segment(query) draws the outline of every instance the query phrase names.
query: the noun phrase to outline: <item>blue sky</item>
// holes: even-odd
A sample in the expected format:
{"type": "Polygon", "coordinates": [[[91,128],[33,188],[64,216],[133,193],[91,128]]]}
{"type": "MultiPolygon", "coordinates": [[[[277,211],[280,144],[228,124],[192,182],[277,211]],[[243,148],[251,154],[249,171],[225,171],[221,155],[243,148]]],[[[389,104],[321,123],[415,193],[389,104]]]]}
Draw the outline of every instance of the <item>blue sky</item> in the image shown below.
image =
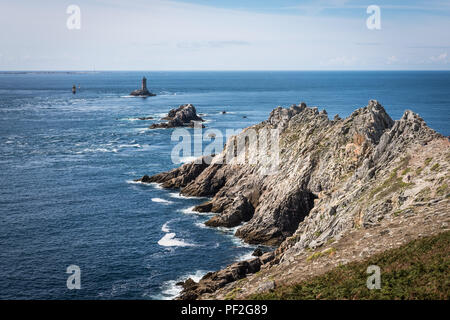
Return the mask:
{"type": "Polygon", "coordinates": [[[290,0],[180,0],[176,1],[158,0],[70,0],[10,1],[0,0],[0,70],[106,70],[450,70],[450,1],[433,0],[429,1],[372,1],[322,0],[312,1],[290,0]],[[66,26],[67,15],[66,10],[73,3],[81,8],[81,30],[69,30],[66,26]],[[381,10],[381,30],[369,30],[366,26],[368,5],[378,5],[381,10]]]}

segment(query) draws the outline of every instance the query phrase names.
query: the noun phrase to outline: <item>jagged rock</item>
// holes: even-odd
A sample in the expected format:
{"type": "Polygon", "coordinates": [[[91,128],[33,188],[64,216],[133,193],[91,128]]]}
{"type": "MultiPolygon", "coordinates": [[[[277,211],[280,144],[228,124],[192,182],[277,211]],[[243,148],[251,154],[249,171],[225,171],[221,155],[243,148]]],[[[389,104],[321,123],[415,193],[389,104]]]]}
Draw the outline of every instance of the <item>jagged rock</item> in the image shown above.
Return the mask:
{"type": "Polygon", "coordinates": [[[137,89],[139,90],[135,90],[129,94],[132,96],[139,96],[143,97],[156,96],[156,94],[152,93],[146,89],[137,89]]]}
{"type": "MultiPolygon", "coordinates": [[[[190,104],[182,105],[179,108],[170,110],[167,116],[161,119],[168,120],[168,122],[152,124],[149,128],[151,129],[160,128],[166,128],[183,127],[185,126],[190,127],[194,127],[195,122],[203,122],[204,120],[197,115],[196,110],[194,106],[190,104]]],[[[200,125],[203,127],[204,129],[204,125],[200,125]]]]}
{"type": "Polygon", "coordinates": [[[257,290],[257,292],[266,292],[274,289],[275,287],[275,282],[273,281],[268,281],[260,284],[257,290]]]}
{"type": "Polygon", "coordinates": [[[208,201],[194,207],[194,211],[196,211],[202,213],[207,212],[211,212],[212,208],[212,202],[210,201],[208,201]]]}
{"type": "Polygon", "coordinates": [[[176,285],[180,285],[185,290],[192,290],[196,288],[197,286],[197,284],[193,279],[189,278],[187,280],[183,282],[183,281],[176,283],[176,285]]]}
{"type": "MultiPolygon", "coordinates": [[[[147,178],[143,177],[141,181],[160,182],[164,186],[181,188],[180,192],[184,195],[213,197],[208,202],[195,209],[218,213],[206,223],[211,226],[237,226],[244,223],[235,234],[250,243],[278,245],[277,251],[259,256],[260,267],[271,268],[281,263],[291,263],[292,259],[307,248],[314,249],[324,246],[331,240],[343,239],[350,230],[376,228],[385,220],[404,213],[405,219],[415,216],[413,208],[437,205],[448,200],[450,180],[450,140],[429,128],[420,116],[407,110],[400,120],[393,121],[382,106],[375,100],[370,100],[368,105],[355,111],[346,119],[330,120],[325,112],[319,112],[317,108],[309,108],[303,103],[284,109],[280,107],[273,110],[268,120],[246,129],[236,137],[230,138],[221,153],[215,156],[210,164],[187,164],[171,171],[147,178]],[[235,141],[251,129],[279,129],[279,161],[277,170],[271,175],[261,174],[262,163],[253,164],[223,161],[228,153],[236,149],[235,141]]],[[[193,294],[192,289],[182,297],[196,298],[216,290],[248,273],[248,265],[243,264],[219,271],[202,280],[193,294]]]]}
{"type": "Polygon", "coordinates": [[[263,254],[259,257],[262,264],[265,264],[271,261],[275,258],[275,252],[271,251],[273,252],[267,252],[263,254]]]}
{"type": "Polygon", "coordinates": [[[177,299],[190,300],[196,299],[200,295],[206,293],[210,293],[224,286],[228,283],[244,278],[248,274],[256,273],[260,270],[261,262],[259,258],[255,258],[253,259],[234,263],[222,270],[215,272],[211,272],[207,274],[197,283],[193,283],[192,278],[183,283],[183,290],[177,299]]]}
{"type": "Polygon", "coordinates": [[[194,161],[190,163],[185,164],[178,168],[172,170],[168,172],[158,174],[150,177],[148,175],[144,175],[142,178],[134,180],[137,182],[148,183],[161,183],[164,188],[181,188],[185,186],[198,177],[199,174],[209,166],[205,160],[205,159],[209,159],[210,155],[205,157],[203,157],[198,161],[194,161]]]}
{"type": "Polygon", "coordinates": [[[254,256],[258,257],[262,256],[263,252],[261,249],[262,248],[257,247],[259,248],[257,248],[253,251],[252,256],[254,256]]]}

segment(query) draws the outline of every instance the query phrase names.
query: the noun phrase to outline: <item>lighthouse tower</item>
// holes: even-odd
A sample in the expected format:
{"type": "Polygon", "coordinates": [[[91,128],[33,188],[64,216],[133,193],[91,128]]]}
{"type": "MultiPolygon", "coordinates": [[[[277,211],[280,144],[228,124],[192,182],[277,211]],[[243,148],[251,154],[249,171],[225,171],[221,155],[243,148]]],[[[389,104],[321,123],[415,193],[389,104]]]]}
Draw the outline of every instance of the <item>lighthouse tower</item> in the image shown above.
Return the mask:
{"type": "Polygon", "coordinates": [[[144,77],[142,79],[142,84],[141,89],[135,90],[129,94],[132,96],[138,96],[145,97],[152,96],[156,96],[156,94],[149,92],[149,90],[147,88],[147,80],[144,75],[144,77]]]}

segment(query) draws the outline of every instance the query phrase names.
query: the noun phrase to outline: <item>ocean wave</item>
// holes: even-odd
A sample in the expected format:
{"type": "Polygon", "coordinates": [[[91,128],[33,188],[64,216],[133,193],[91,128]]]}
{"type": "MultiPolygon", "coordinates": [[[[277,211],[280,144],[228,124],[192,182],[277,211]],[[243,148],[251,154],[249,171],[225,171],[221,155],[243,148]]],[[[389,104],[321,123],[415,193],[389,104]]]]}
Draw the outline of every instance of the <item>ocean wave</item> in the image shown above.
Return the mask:
{"type": "Polygon", "coordinates": [[[182,194],[176,192],[173,192],[169,194],[170,197],[178,199],[198,199],[202,197],[189,196],[187,196],[181,195],[182,194]]]}
{"type": "Polygon", "coordinates": [[[164,188],[158,183],[153,182],[151,183],[147,183],[139,181],[129,180],[125,181],[130,184],[136,184],[146,186],[152,187],[160,190],[164,188]]]}
{"type": "Polygon", "coordinates": [[[165,204],[171,204],[174,202],[171,202],[171,201],[160,198],[152,198],[151,201],[153,202],[165,204]]]}
{"type": "Polygon", "coordinates": [[[180,277],[175,280],[170,280],[163,283],[161,287],[161,294],[153,296],[154,299],[161,300],[171,300],[177,297],[181,293],[182,287],[176,284],[180,282],[184,281],[189,278],[193,279],[196,282],[200,281],[200,279],[209,271],[198,270],[194,273],[186,274],[180,277]]]}
{"type": "Polygon", "coordinates": [[[140,144],[136,143],[134,144],[123,144],[119,145],[119,148],[142,148],[142,146],[140,144]]]}
{"type": "MultiPolygon", "coordinates": [[[[238,112],[230,111],[225,111],[225,114],[235,114],[238,112]]],[[[217,112],[220,114],[223,114],[222,111],[217,112]]]]}
{"type": "Polygon", "coordinates": [[[86,148],[80,151],[74,152],[77,154],[94,153],[110,153],[108,152],[117,153],[118,151],[118,149],[116,148],[109,148],[111,149],[105,148],[86,148]]]}
{"type": "Polygon", "coordinates": [[[252,255],[254,250],[250,250],[252,251],[249,251],[245,253],[241,254],[236,257],[236,260],[237,262],[247,260],[254,258],[256,258],[252,255]]]}
{"type": "Polygon", "coordinates": [[[194,214],[192,215],[209,216],[214,215],[214,213],[210,212],[199,212],[192,210],[196,207],[194,206],[188,208],[177,210],[180,212],[184,214],[190,214],[188,215],[194,214]]]}
{"type": "Polygon", "coordinates": [[[205,222],[195,222],[194,225],[200,228],[204,229],[211,228],[207,226],[203,223],[205,222]]]}
{"type": "Polygon", "coordinates": [[[168,226],[168,225],[170,221],[169,221],[165,223],[164,224],[161,229],[161,231],[166,232],[164,233],[169,233],[170,231],[169,227],[168,226]]]}
{"type": "Polygon", "coordinates": [[[129,180],[125,181],[129,184],[137,184],[147,186],[151,186],[151,183],[144,183],[140,181],[129,180]]]}
{"type": "Polygon", "coordinates": [[[158,241],[158,245],[166,247],[174,247],[174,246],[179,247],[196,246],[193,244],[188,243],[181,239],[176,239],[176,233],[167,233],[158,241]]]}

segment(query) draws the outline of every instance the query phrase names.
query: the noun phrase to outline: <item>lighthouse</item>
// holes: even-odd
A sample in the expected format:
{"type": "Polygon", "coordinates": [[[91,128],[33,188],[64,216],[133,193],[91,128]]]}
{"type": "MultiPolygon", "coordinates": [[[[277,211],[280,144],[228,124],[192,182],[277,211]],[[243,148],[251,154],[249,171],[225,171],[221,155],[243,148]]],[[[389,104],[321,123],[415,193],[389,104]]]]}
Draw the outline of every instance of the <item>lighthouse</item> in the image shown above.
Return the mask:
{"type": "Polygon", "coordinates": [[[147,88],[147,80],[145,76],[142,78],[142,82],[141,89],[135,90],[129,94],[132,96],[136,96],[145,97],[152,96],[156,96],[156,94],[150,92],[147,88]]]}

